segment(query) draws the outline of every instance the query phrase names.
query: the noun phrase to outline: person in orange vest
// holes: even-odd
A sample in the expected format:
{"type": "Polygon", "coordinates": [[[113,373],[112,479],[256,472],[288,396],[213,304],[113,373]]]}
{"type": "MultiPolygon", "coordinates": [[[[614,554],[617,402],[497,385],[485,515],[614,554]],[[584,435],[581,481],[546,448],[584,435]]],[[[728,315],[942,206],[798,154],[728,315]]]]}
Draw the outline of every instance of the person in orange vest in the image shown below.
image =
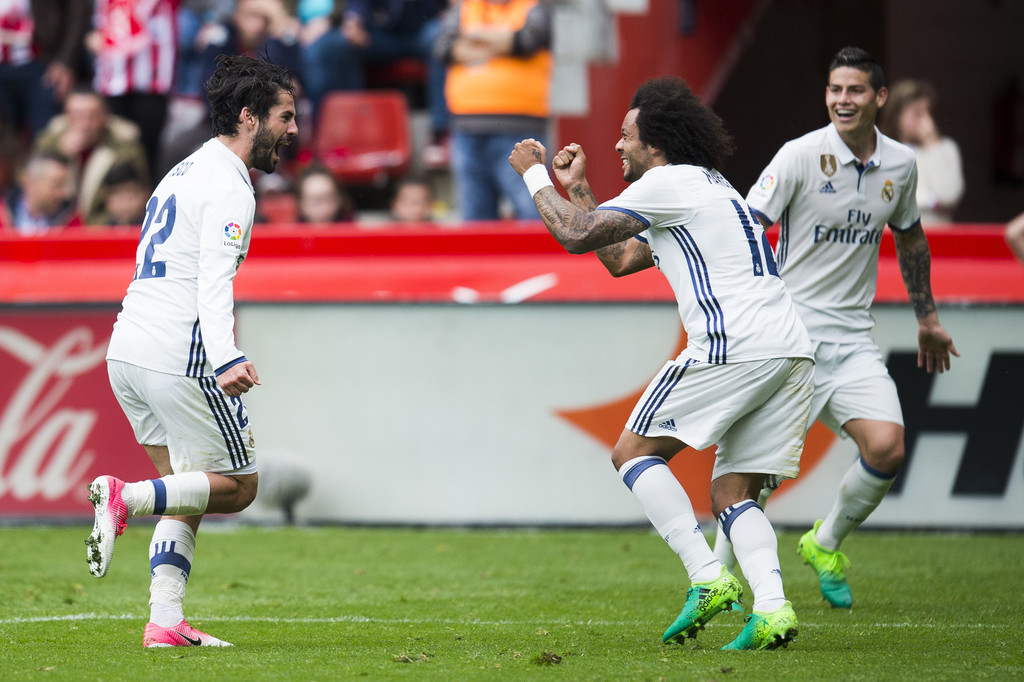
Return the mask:
{"type": "Polygon", "coordinates": [[[551,40],[552,15],[549,7],[535,0],[462,0],[446,17],[435,47],[437,57],[448,65],[445,92],[451,118],[451,162],[458,206],[463,220],[491,220],[501,218],[536,219],[538,214],[532,198],[518,175],[507,163],[508,153],[520,139],[531,138],[544,142],[548,138],[549,94],[552,70],[551,40]],[[508,203],[510,210],[501,210],[503,203],[508,203]]]}

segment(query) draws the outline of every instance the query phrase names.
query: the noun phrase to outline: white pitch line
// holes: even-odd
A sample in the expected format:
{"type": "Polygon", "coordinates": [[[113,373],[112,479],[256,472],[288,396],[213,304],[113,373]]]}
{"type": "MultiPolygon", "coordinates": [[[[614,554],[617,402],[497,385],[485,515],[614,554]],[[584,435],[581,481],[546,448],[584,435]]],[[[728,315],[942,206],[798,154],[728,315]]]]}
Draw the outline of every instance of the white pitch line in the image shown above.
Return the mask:
{"type": "MultiPolygon", "coordinates": [[[[521,626],[550,627],[567,626],[645,627],[651,624],[646,622],[602,621],[492,621],[469,619],[392,619],[348,615],[333,617],[298,617],[292,618],[236,616],[191,616],[190,620],[195,621],[276,623],[295,624],[330,624],[353,623],[382,624],[414,624],[427,625],[431,624],[477,626],[521,626]]],[[[956,628],[965,629],[997,629],[1010,627],[1010,623],[1001,624],[991,623],[962,623],[950,624],[905,622],[901,623],[811,623],[801,622],[800,627],[835,627],[895,629],[899,628],[914,629],[956,628]]],[[[19,617],[0,619],[0,626],[4,625],[101,620],[144,620],[145,616],[132,614],[109,614],[84,613],[51,616],[19,617]]],[[[722,621],[708,623],[706,627],[735,627],[736,623],[722,621]]]]}

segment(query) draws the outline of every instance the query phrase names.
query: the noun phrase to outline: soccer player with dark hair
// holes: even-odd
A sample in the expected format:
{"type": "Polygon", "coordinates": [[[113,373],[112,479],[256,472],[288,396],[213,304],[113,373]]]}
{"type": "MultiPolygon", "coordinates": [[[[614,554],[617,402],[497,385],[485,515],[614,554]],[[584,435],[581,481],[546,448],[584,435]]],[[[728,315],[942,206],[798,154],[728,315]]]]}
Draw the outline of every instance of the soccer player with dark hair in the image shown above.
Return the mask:
{"type": "Polygon", "coordinates": [[[643,83],[632,99],[615,148],[622,160],[623,178],[631,184],[618,197],[598,205],[586,178],[586,158],[580,145],[568,144],[552,159],[553,172],[572,200],[567,202],[553,187],[545,167],[546,150],[532,138],[516,144],[509,161],[524,178],[550,234],[571,253],[594,252],[612,275],[621,277],[656,265],[672,285],[689,342],[679,357],[666,363],[644,392],[612,452],[612,462],[660,535],[682,560],[691,582],[681,613],[662,636],[665,643],[694,638],[709,620],[741,599],[739,580],[716,558],[701,531],[688,496],[666,463],[687,445],[699,449],[718,445],[711,485],[712,510],[735,545],[738,559],[754,595],[753,611],[739,635],[724,649],[766,649],[785,645],[798,634],[797,618],[784,592],[774,530],[755,500],[764,484],[797,476],[812,391],[813,348],[776,270],[772,250],[741,196],[719,172],[733,145],[719,118],[702,104],[681,79],[666,76],[643,83]]]}
{"type": "MultiPolygon", "coordinates": [[[[879,247],[887,223],[894,239],[899,266],[918,325],[918,366],[940,373],[950,368],[950,355],[959,355],[950,336],[940,323],[930,287],[930,255],[916,200],[917,172],[914,151],[879,132],[874,123],[888,96],[881,65],[865,50],[850,46],[839,51],[830,63],[825,98],[831,124],[784,144],[747,195],[747,202],[764,227],[780,222],[780,234],[777,249],[779,270],[815,345],[815,385],[809,425],[818,419],[843,438],[853,438],[860,455],[843,476],[832,510],[799,540],[798,553],[817,573],[823,597],[834,607],[849,608],[854,600],[844,572],[849,561],[838,547],[876,508],[891,486],[904,459],[904,427],[898,392],[873,337],[870,307],[875,295],[879,247]]],[[[728,544],[720,536],[715,552],[729,564],[728,544]]],[[[770,490],[761,495],[762,506],[770,490]]]]}
{"type": "Polygon", "coordinates": [[[166,174],[150,197],[137,251],[135,271],[111,337],[107,357],[111,386],[138,439],[155,466],[159,478],[127,483],[113,476],[98,476],[87,488],[96,514],[93,530],[86,542],[89,571],[98,578],[107,574],[115,541],[131,517],[159,514],[150,549],[150,621],[145,627],[143,647],[226,646],[230,644],[193,628],[184,619],[183,602],[200,522],[206,513],[238,513],[255,499],[258,478],[253,431],[241,396],[260,383],[255,367],[237,347],[234,340],[233,279],[248,250],[256,203],[248,170],[255,168],[272,173],[280,159],[279,149],[297,137],[293,76],[287,69],[263,60],[235,55],[223,58],[207,84],[214,137],[166,174]]]}

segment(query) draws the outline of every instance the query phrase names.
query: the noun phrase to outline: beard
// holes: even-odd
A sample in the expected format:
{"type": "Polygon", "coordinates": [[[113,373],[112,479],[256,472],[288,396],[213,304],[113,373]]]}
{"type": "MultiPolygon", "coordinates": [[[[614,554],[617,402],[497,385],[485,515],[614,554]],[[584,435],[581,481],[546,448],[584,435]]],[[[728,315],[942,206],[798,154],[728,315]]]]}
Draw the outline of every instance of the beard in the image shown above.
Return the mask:
{"type": "Polygon", "coordinates": [[[273,173],[276,167],[276,162],[273,157],[274,152],[278,142],[273,135],[268,129],[261,126],[253,138],[251,146],[251,155],[252,167],[267,173],[273,173]]]}

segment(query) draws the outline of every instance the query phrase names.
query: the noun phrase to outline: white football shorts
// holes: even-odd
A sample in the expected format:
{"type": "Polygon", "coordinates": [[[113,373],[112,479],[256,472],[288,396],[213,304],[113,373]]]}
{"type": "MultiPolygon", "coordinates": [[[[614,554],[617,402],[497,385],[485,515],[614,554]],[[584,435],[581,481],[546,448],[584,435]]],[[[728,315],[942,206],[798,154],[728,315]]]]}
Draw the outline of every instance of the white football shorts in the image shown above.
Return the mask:
{"type": "Polygon", "coordinates": [[[797,477],[812,396],[814,365],[809,358],[774,358],[769,360],[720,365],[714,365],[691,360],[669,361],[653,379],[630,416],[626,427],[638,435],[650,437],[669,436],[699,450],[718,444],[712,479],[727,473],[764,473],[779,479],[797,477]]]}
{"type": "Polygon", "coordinates": [[[141,445],[168,446],[172,470],[175,474],[194,471],[239,475],[257,472],[253,433],[246,410],[240,397],[229,397],[217,385],[216,377],[188,377],[159,372],[116,360],[109,360],[107,364],[111,387],[141,445]]]}
{"type": "Polygon", "coordinates": [[[896,386],[885,365],[879,348],[873,341],[867,340],[854,343],[820,343],[815,352],[815,386],[808,426],[818,419],[834,432],[844,438],[849,438],[842,426],[852,419],[866,419],[890,422],[903,425],[903,416],[896,386]]]}

